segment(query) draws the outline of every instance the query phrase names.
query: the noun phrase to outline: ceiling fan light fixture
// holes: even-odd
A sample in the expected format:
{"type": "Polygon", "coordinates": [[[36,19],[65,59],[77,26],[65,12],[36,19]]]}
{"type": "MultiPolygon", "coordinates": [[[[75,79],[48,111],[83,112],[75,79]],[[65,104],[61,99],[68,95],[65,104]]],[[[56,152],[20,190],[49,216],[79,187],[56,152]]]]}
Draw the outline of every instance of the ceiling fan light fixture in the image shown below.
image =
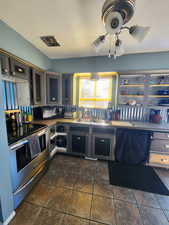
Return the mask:
{"type": "Polygon", "coordinates": [[[147,35],[150,29],[151,28],[147,26],[145,27],[136,25],[131,27],[130,26],[129,31],[130,35],[139,42],[142,42],[147,35]]]}
{"type": "MultiPolygon", "coordinates": [[[[150,29],[149,25],[144,27],[136,25],[130,27],[126,25],[131,19],[133,16],[135,11],[136,1],[137,0],[105,0],[105,1],[102,8],[102,20],[104,24],[106,32],[106,34],[98,37],[93,43],[92,45],[95,49],[96,53],[97,52],[102,48],[104,41],[105,43],[106,36],[113,37],[115,41],[114,55],[114,59],[124,54],[124,49],[122,41],[119,38],[123,30],[127,30],[131,36],[139,42],[143,41],[150,29]]],[[[108,53],[108,57],[111,58],[111,47],[112,49],[111,43],[111,39],[110,41],[108,53]]]]}
{"type": "Polygon", "coordinates": [[[92,43],[92,47],[94,48],[96,52],[100,52],[99,51],[102,47],[106,39],[106,35],[102,35],[100,36],[92,43]]]}

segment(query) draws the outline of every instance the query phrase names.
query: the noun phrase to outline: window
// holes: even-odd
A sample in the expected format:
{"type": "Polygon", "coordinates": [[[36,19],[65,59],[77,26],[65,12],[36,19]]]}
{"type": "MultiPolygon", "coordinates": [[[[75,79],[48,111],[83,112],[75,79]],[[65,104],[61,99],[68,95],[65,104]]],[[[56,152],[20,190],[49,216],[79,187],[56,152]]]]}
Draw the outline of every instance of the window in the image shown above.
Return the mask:
{"type": "Polygon", "coordinates": [[[108,107],[108,103],[112,101],[112,79],[111,77],[107,78],[101,78],[97,80],[92,80],[88,78],[83,78],[83,77],[79,79],[79,106],[87,107],[92,108],[106,108],[108,107]]]}

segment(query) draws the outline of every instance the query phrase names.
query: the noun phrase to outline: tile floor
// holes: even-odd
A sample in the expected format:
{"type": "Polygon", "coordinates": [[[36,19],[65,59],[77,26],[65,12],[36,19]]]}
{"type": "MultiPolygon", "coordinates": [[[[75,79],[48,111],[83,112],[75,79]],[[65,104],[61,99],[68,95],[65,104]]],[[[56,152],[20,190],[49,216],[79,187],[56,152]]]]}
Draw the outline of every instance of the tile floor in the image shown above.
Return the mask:
{"type": "MultiPolygon", "coordinates": [[[[110,185],[108,179],[109,179],[108,172],[107,163],[102,161],[91,161],[69,156],[57,155],[52,161],[48,171],[34,188],[25,200],[17,210],[17,215],[9,225],[99,225],[103,224],[114,225],[169,225],[169,196],[161,196],[153,194],[110,185]]],[[[161,178],[169,189],[169,171],[162,169],[158,169],[157,172],[161,178]]]]}

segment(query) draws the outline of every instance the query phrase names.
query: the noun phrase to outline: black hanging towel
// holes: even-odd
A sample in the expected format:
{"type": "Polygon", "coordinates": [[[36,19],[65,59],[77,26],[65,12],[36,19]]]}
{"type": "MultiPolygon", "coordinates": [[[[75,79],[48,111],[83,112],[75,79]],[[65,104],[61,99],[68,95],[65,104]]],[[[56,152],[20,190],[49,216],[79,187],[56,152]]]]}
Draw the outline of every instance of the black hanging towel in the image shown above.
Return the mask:
{"type": "Polygon", "coordinates": [[[151,132],[149,131],[136,130],[124,129],[118,129],[117,132],[116,141],[115,154],[115,158],[116,162],[119,162],[123,164],[136,165],[141,165],[148,161],[149,156],[150,140],[151,132]]]}

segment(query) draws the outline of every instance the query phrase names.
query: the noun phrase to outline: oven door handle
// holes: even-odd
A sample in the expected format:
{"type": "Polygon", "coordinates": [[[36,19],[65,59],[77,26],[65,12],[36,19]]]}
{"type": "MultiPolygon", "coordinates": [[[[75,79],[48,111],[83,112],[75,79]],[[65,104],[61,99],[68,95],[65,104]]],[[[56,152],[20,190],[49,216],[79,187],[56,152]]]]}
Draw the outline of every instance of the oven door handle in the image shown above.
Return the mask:
{"type": "Polygon", "coordinates": [[[20,192],[26,188],[29,184],[33,182],[36,177],[37,174],[31,178],[28,182],[15,192],[14,195],[18,194],[20,192]]]}
{"type": "Polygon", "coordinates": [[[11,150],[15,150],[13,149],[17,150],[19,147],[23,146],[23,145],[28,143],[28,140],[23,140],[25,141],[20,141],[20,142],[10,147],[11,150]]]}

